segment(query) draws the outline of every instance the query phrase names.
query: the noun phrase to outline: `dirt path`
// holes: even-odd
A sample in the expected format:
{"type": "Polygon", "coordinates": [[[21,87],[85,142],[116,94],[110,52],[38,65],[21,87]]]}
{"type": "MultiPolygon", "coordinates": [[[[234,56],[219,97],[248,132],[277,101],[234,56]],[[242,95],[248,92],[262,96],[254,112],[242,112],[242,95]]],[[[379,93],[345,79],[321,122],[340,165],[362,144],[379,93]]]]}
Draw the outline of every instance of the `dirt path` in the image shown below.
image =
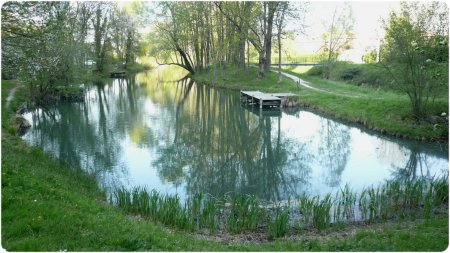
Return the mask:
{"type": "Polygon", "coordinates": [[[14,97],[14,95],[18,88],[22,87],[21,86],[17,86],[13,88],[9,91],[8,97],[6,99],[5,107],[8,108],[9,108],[10,104],[14,97]]]}
{"type": "MultiPolygon", "coordinates": [[[[310,83],[296,76],[285,72],[281,72],[282,75],[287,77],[291,79],[299,85],[309,89],[330,94],[349,97],[356,98],[360,98],[364,96],[358,95],[351,95],[343,93],[337,93],[326,90],[321,89],[314,87],[311,86],[310,83]]],[[[277,73],[279,72],[276,70],[270,70],[277,73]]]]}

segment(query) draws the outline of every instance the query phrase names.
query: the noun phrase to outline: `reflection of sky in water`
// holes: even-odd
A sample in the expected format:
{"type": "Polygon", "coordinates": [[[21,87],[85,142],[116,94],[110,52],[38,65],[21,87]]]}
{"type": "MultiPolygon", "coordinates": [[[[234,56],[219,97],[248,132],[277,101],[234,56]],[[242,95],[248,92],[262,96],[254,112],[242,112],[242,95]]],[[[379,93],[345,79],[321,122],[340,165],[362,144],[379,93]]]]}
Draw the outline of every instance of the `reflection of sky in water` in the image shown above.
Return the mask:
{"type": "Polygon", "coordinates": [[[397,176],[439,175],[448,169],[448,151],[441,151],[432,144],[423,144],[405,141],[396,141],[368,134],[354,127],[350,127],[306,111],[298,111],[292,115],[283,113],[281,117],[261,117],[240,106],[238,93],[198,86],[186,80],[182,82],[159,82],[161,75],[149,74],[137,75],[137,84],[124,80],[90,88],[87,94],[85,103],[65,104],[43,110],[39,109],[24,116],[34,124],[24,138],[29,143],[42,147],[45,151],[95,175],[104,188],[143,186],[165,193],[178,194],[183,198],[194,191],[212,192],[218,194],[233,191],[255,194],[263,198],[285,198],[296,193],[322,194],[331,192],[348,183],[354,190],[397,176]]]}
{"type": "MultiPolygon", "coordinates": [[[[323,194],[334,191],[348,183],[354,190],[360,190],[366,186],[373,184],[375,185],[381,183],[386,179],[391,178],[393,170],[397,167],[405,166],[412,151],[396,143],[377,136],[369,135],[356,128],[340,125],[343,128],[348,131],[350,135],[350,139],[348,143],[350,152],[344,169],[340,175],[340,187],[330,187],[325,180],[327,176],[327,168],[321,165],[319,158],[312,161],[312,170],[311,181],[309,181],[309,194],[323,194]]],[[[309,150],[318,155],[322,155],[319,149],[321,137],[318,130],[327,120],[307,111],[302,111],[296,116],[283,114],[281,121],[281,127],[285,138],[295,139],[300,142],[306,142],[311,139],[309,150]]],[[[441,175],[448,167],[448,160],[431,156],[423,155],[423,171],[417,173],[426,176],[441,175]]]]}

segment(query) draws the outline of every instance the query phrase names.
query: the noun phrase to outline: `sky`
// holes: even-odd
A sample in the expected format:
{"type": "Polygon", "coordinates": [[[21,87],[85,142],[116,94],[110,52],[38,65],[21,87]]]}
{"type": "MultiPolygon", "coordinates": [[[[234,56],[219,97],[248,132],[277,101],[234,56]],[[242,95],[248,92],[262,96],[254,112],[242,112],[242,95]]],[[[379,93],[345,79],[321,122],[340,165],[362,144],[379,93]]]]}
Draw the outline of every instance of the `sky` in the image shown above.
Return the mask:
{"type": "MultiPolygon", "coordinates": [[[[353,42],[353,49],[342,54],[341,60],[349,60],[357,62],[361,62],[361,57],[367,47],[377,47],[379,39],[383,37],[382,19],[386,19],[391,10],[398,10],[400,6],[400,1],[350,1],[349,3],[352,9],[355,22],[354,27],[355,39],[353,42]]],[[[320,35],[327,30],[331,21],[335,8],[342,8],[343,1],[334,1],[332,2],[311,2],[309,5],[309,10],[304,21],[307,25],[306,34],[296,37],[294,43],[294,47],[302,53],[316,53],[322,44],[320,35]]]]}

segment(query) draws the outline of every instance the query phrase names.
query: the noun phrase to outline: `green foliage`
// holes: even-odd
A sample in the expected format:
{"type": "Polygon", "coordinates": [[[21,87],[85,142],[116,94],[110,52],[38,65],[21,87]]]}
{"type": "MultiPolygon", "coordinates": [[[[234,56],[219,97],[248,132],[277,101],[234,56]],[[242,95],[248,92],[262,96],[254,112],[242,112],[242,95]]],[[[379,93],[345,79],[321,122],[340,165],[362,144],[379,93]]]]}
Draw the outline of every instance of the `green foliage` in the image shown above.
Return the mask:
{"type": "Polygon", "coordinates": [[[17,2],[11,1],[2,5],[2,67],[2,75],[6,78],[18,78],[29,89],[33,99],[39,101],[52,97],[56,87],[68,86],[81,83],[89,76],[94,69],[98,75],[119,67],[126,67],[134,64],[138,49],[138,39],[134,20],[114,4],[98,2],[94,3],[80,2],[76,3],[62,2],[17,2]],[[94,36],[94,44],[89,39],[91,23],[93,24],[94,36]]]}
{"type": "Polygon", "coordinates": [[[351,80],[355,78],[356,76],[360,75],[360,69],[356,68],[350,68],[345,70],[344,70],[340,77],[340,79],[345,80],[351,80]]]}
{"type": "Polygon", "coordinates": [[[315,66],[313,67],[307,71],[307,74],[313,76],[322,76],[324,73],[324,66],[315,66]]]}
{"type": "Polygon", "coordinates": [[[409,95],[411,104],[412,112],[416,119],[420,119],[428,114],[428,108],[438,94],[448,91],[448,72],[448,15],[445,4],[437,2],[423,4],[415,3],[402,3],[400,13],[391,12],[385,27],[385,43],[382,48],[381,58],[384,65],[395,83],[393,87],[409,95]]]}
{"type": "Polygon", "coordinates": [[[377,59],[377,51],[374,49],[371,50],[365,53],[362,57],[363,62],[367,64],[371,64],[376,63],[377,59]]]}
{"type": "MultiPolygon", "coordinates": [[[[376,87],[381,87],[391,89],[392,78],[389,75],[388,71],[380,65],[376,64],[357,64],[346,62],[336,62],[332,64],[335,66],[330,70],[329,76],[329,80],[342,81],[352,84],[360,85],[364,84],[376,87]]],[[[324,67],[320,66],[315,66],[306,73],[311,76],[323,76],[324,67]]]]}

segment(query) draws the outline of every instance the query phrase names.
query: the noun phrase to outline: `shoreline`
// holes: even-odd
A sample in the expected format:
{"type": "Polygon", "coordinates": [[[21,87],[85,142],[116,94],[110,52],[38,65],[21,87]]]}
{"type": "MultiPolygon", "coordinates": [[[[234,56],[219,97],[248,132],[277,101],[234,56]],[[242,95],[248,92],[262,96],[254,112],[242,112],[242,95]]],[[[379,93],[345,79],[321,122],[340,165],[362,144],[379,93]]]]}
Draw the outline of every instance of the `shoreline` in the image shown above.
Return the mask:
{"type": "MultiPolygon", "coordinates": [[[[445,209],[442,214],[435,215],[429,220],[397,220],[390,222],[377,222],[373,224],[319,232],[311,231],[294,237],[288,236],[275,240],[266,240],[258,241],[258,236],[254,234],[225,235],[217,241],[210,235],[180,231],[123,211],[106,203],[104,194],[90,175],[85,172],[74,169],[59,159],[53,158],[38,148],[30,146],[18,137],[11,135],[7,130],[8,120],[3,117],[2,138],[2,246],[6,249],[15,251],[34,250],[55,251],[59,249],[96,251],[100,250],[123,251],[124,249],[137,251],[161,249],[166,251],[189,250],[218,250],[285,251],[324,250],[333,251],[336,247],[340,249],[370,251],[380,249],[373,241],[383,240],[385,250],[395,250],[428,249],[441,250],[448,242],[447,237],[448,223],[441,225],[448,213],[445,209]],[[411,238],[420,238],[433,235],[437,244],[431,246],[418,242],[417,246],[410,245],[408,240],[399,235],[388,239],[382,236],[386,233],[399,233],[412,233],[411,238]],[[86,237],[83,233],[99,236],[96,241],[86,237]],[[28,235],[27,225],[31,227],[36,235],[28,235]],[[136,231],[130,239],[126,231],[136,231]],[[168,245],[166,240],[174,241],[174,244],[168,245]],[[67,240],[75,235],[77,236],[75,240],[67,240]],[[65,238],[66,243],[61,244],[61,238],[65,238]],[[66,201],[60,201],[63,195],[66,201]],[[56,228],[59,234],[54,234],[56,228]],[[397,245],[391,245],[392,240],[397,245]],[[33,203],[25,205],[19,203],[33,203]],[[23,189],[32,189],[24,192],[23,189]],[[83,223],[77,222],[81,219],[83,223]]],[[[14,115],[10,113],[22,100],[20,89],[13,100],[10,108],[3,108],[4,117],[14,115]]],[[[2,91],[7,88],[2,85],[2,91]]]]}
{"type": "MultiPolygon", "coordinates": [[[[315,113],[319,113],[334,120],[338,120],[348,124],[353,124],[365,131],[372,131],[387,137],[398,138],[406,140],[415,141],[426,143],[440,143],[449,144],[449,138],[436,138],[422,135],[420,136],[412,136],[400,131],[392,131],[383,127],[368,123],[364,118],[357,118],[347,115],[342,115],[338,112],[334,112],[323,107],[317,104],[305,101],[302,98],[302,94],[298,94],[301,88],[300,92],[308,88],[302,87],[303,88],[293,87],[297,90],[289,90],[297,95],[299,104],[298,108],[310,110],[315,113]]],[[[243,85],[232,86],[225,84],[218,84],[211,80],[206,80],[197,74],[189,75],[193,80],[201,84],[216,88],[238,91],[245,89],[252,89],[259,88],[264,91],[266,87],[251,87],[243,85]]],[[[291,77],[295,74],[282,71],[284,76],[293,82],[295,82],[291,77]],[[284,74],[290,75],[288,77],[284,74]]],[[[321,95],[338,96],[340,94],[333,94],[328,91],[321,95]]],[[[285,92],[285,90],[276,89],[275,91],[281,92],[285,92]]],[[[304,80],[297,76],[296,76],[299,80],[304,80]]],[[[344,97],[341,99],[349,99],[344,97]]],[[[353,97],[358,99],[361,97],[353,97]]],[[[399,126],[403,128],[407,126],[399,126]]],[[[269,73],[274,71],[270,71],[265,74],[269,73]]],[[[315,90],[317,88],[311,87],[315,90]]],[[[199,75],[205,74],[204,72],[199,75]]],[[[210,73],[206,73],[208,76],[210,73]]]]}

